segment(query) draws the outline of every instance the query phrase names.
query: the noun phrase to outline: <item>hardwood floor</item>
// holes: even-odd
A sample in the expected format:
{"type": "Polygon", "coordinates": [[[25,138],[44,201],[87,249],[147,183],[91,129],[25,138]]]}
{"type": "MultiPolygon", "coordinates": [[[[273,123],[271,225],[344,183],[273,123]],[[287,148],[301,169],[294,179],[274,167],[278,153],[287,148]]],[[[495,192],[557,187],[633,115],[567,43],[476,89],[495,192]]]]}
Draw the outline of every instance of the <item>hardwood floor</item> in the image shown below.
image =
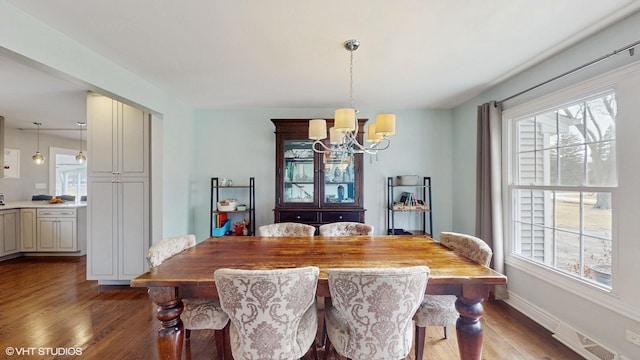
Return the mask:
{"type": "MultiPolygon", "coordinates": [[[[98,286],[96,281],[85,281],[86,262],[84,257],[25,257],[0,262],[0,289],[2,296],[0,303],[0,359],[157,359],[156,340],[158,323],[155,317],[155,308],[149,299],[145,289],[126,287],[112,287],[98,286]],[[17,352],[11,356],[9,346],[17,352]]],[[[483,319],[484,337],[483,359],[565,359],[570,360],[582,358],[551,337],[550,333],[504,303],[496,301],[488,301],[485,305],[485,315],[483,319]]],[[[451,331],[451,337],[447,340],[442,339],[442,328],[428,328],[425,348],[425,359],[458,359],[458,353],[455,330],[451,331]]],[[[187,342],[183,354],[185,359],[216,359],[213,331],[192,331],[191,340],[187,342]]],[[[413,353],[407,359],[413,359],[413,353]]]]}

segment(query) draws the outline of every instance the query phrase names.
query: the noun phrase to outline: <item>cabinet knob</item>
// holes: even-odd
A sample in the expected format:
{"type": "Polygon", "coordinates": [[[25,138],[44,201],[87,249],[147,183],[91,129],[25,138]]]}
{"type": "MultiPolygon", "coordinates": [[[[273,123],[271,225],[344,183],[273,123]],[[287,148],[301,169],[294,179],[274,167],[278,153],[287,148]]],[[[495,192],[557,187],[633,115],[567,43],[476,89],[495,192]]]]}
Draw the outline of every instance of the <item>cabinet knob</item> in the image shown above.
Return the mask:
{"type": "Polygon", "coordinates": [[[299,216],[298,214],[296,217],[297,220],[300,220],[301,218],[300,214],[299,216]]]}
{"type": "Polygon", "coordinates": [[[342,214],[341,216],[340,214],[338,217],[339,220],[342,220],[343,218],[342,214]]]}

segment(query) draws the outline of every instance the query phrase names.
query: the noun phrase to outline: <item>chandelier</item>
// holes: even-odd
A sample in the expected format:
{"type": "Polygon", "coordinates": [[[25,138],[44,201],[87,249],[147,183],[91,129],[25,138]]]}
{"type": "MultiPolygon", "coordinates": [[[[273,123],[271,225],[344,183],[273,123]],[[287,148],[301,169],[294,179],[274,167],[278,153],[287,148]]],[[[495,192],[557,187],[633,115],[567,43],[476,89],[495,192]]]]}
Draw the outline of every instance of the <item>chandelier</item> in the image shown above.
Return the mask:
{"type": "Polygon", "coordinates": [[[314,119],[309,121],[309,129],[308,138],[314,141],[312,148],[314,152],[318,153],[329,154],[333,153],[343,155],[361,153],[374,154],[389,147],[390,143],[388,136],[395,134],[395,114],[378,114],[374,124],[367,125],[366,132],[366,142],[371,144],[367,145],[360,144],[357,138],[358,130],[358,122],[356,118],[358,111],[353,105],[353,53],[361,45],[358,40],[353,39],[345,41],[344,46],[350,53],[350,73],[349,94],[350,108],[335,109],[334,126],[329,129],[329,146],[323,140],[327,138],[326,119],[314,119]]]}

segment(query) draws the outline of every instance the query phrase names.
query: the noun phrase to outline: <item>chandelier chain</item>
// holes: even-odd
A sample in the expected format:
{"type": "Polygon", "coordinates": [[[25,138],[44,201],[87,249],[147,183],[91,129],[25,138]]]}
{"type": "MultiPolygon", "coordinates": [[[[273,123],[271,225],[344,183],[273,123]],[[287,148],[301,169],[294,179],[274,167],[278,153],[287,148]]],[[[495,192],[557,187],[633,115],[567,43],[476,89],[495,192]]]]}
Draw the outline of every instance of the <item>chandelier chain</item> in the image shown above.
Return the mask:
{"type": "Polygon", "coordinates": [[[350,108],[355,109],[353,105],[353,55],[354,49],[350,49],[350,79],[349,90],[350,108]]]}

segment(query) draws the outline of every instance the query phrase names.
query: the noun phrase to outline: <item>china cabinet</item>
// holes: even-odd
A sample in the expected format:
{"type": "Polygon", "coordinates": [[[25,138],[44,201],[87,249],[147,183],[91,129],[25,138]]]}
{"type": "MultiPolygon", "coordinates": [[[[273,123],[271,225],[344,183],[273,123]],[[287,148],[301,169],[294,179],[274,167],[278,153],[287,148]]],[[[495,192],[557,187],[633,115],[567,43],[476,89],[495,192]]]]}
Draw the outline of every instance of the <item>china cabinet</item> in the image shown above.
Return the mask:
{"type": "MultiPolygon", "coordinates": [[[[276,180],[274,218],[274,222],[297,222],[318,226],[325,223],[344,221],[364,222],[363,193],[363,154],[325,154],[313,152],[313,140],[308,139],[308,119],[271,119],[275,126],[276,144],[276,180]]],[[[362,142],[364,125],[367,119],[358,119],[358,140],[362,142]]],[[[333,119],[327,119],[327,129],[333,125],[333,119]]]]}

